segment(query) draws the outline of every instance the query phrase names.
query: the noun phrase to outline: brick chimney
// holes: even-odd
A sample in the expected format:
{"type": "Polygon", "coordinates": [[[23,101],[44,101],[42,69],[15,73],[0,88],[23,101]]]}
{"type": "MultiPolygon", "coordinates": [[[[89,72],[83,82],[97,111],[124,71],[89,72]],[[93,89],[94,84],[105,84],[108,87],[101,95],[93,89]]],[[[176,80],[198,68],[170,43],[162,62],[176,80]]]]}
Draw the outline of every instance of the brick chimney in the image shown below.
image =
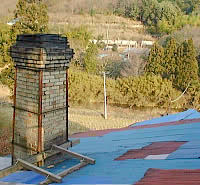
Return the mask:
{"type": "Polygon", "coordinates": [[[18,35],[16,42],[11,48],[11,53],[15,66],[14,102],[13,125],[13,136],[12,140],[13,146],[12,152],[13,164],[17,158],[25,159],[32,155],[41,153],[51,148],[52,144],[60,145],[68,141],[68,95],[67,70],[74,53],[70,48],[66,37],[62,37],[56,34],[29,34],[25,35],[18,35]]]}

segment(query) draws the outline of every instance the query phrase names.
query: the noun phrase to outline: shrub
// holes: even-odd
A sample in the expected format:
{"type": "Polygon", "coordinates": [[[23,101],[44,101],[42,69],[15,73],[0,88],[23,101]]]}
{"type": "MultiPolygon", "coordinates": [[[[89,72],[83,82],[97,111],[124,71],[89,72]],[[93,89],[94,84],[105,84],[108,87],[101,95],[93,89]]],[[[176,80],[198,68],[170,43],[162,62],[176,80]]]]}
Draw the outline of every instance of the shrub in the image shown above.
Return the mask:
{"type": "Polygon", "coordinates": [[[112,48],[112,51],[117,52],[118,51],[118,47],[115,43],[112,48]]]}
{"type": "Polygon", "coordinates": [[[92,43],[89,43],[88,47],[85,52],[83,56],[83,66],[85,70],[89,73],[91,73],[95,74],[97,71],[97,56],[98,50],[96,45],[92,43]]]}
{"type": "Polygon", "coordinates": [[[8,25],[2,24],[0,22],[0,67],[2,67],[7,64],[12,62],[10,61],[12,60],[10,56],[9,57],[9,52],[8,52],[10,47],[12,44],[11,36],[10,27],[9,29],[8,25]]]}
{"type": "MultiPolygon", "coordinates": [[[[119,79],[117,81],[117,87],[122,96],[124,100],[130,107],[134,106],[141,107],[145,106],[149,107],[167,107],[171,104],[171,100],[175,99],[178,95],[179,96],[180,92],[173,88],[172,83],[172,82],[166,79],[162,79],[160,76],[152,75],[142,75],[144,76],[136,77],[131,77],[119,79]]],[[[181,103],[180,101],[172,105],[172,107],[176,108],[181,107],[183,101],[183,99],[181,103]]]]}
{"type": "MultiPolygon", "coordinates": [[[[175,102],[175,103],[171,104],[171,100],[176,99],[181,93],[172,87],[172,82],[166,79],[162,79],[160,76],[150,75],[142,75],[144,76],[136,77],[120,78],[116,80],[107,78],[106,83],[108,103],[117,104],[125,104],[131,107],[135,106],[140,107],[167,107],[171,106],[174,108],[181,108],[185,102],[184,96],[181,100],[175,102]]],[[[103,78],[99,76],[93,75],[88,74],[88,73],[70,69],[69,76],[69,98],[71,102],[82,103],[86,103],[103,102],[104,98],[103,97],[103,78]]]]}
{"type": "Polygon", "coordinates": [[[86,103],[97,102],[103,100],[103,79],[99,76],[89,74],[85,72],[69,69],[69,100],[73,102],[82,103],[86,103]]]}
{"type": "Polygon", "coordinates": [[[188,108],[194,108],[198,110],[200,110],[200,81],[198,80],[193,80],[190,84],[188,90],[186,92],[187,103],[186,106],[188,108]]]}

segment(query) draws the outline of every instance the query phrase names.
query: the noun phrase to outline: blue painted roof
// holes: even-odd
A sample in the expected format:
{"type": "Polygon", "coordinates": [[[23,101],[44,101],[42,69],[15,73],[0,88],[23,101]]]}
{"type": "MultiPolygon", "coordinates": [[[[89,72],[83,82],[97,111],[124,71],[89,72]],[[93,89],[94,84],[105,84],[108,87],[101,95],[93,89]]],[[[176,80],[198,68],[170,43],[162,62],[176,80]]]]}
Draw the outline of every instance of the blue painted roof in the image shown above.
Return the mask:
{"type": "Polygon", "coordinates": [[[132,127],[140,125],[153,124],[167,122],[169,122],[183,120],[191,119],[200,118],[200,113],[193,109],[189,109],[186,111],[174,114],[170,114],[170,115],[163,116],[149,120],[143,121],[144,122],[139,122],[135,124],[131,125],[132,127]]]}
{"type": "MultiPolygon", "coordinates": [[[[200,121],[195,123],[175,125],[167,125],[158,127],[150,128],[133,129],[108,133],[102,136],[81,138],[81,143],[71,148],[72,151],[80,153],[96,160],[96,165],[89,165],[65,177],[62,183],[54,183],[57,184],[131,184],[135,183],[141,179],[149,168],[172,169],[200,169],[200,136],[199,138],[200,130],[200,121]],[[168,159],[160,160],[131,159],[118,161],[113,160],[132,149],[140,149],[155,142],[161,142],[163,141],[186,141],[186,143],[182,145],[175,151],[169,154],[168,159]]],[[[27,171],[20,171],[22,172],[17,172],[1,179],[0,181],[9,182],[14,182],[32,184],[37,184],[46,178],[33,172],[27,171]]],[[[145,124],[153,124],[175,120],[196,118],[200,118],[200,113],[194,110],[189,110],[182,113],[161,117],[157,119],[146,121],[145,124]]],[[[75,160],[69,160],[61,163],[49,170],[56,174],[65,169],[79,162],[75,160]]]]}

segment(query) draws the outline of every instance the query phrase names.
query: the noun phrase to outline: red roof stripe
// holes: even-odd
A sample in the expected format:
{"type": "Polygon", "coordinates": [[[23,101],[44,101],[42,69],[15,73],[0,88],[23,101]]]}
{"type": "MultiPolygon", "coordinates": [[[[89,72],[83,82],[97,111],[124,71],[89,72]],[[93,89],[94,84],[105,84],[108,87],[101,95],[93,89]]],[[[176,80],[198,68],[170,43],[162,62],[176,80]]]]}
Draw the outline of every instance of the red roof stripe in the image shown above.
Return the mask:
{"type": "Polygon", "coordinates": [[[196,185],[200,184],[200,169],[178,169],[168,170],[149,168],[151,169],[148,169],[144,176],[139,182],[135,183],[135,185],[196,185]]]}
{"type": "Polygon", "coordinates": [[[169,154],[175,151],[182,145],[186,143],[185,141],[178,142],[174,141],[169,141],[171,142],[156,142],[144,147],[140,149],[133,149],[128,151],[124,154],[121,156],[115,159],[116,160],[136,159],[143,159],[149,155],[156,155],[165,154],[169,154]]]}
{"type": "Polygon", "coordinates": [[[118,129],[109,129],[101,130],[97,130],[80,133],[76,133],[70,136],[72,138],[90,137],[101,136],[102,136],[111,132],[123,131],[128,130],[132,130],[148,128],[152,128],[164,126],[176,125],[187,124],[196,123],[200,123],[200,118],[198,118],[196,119],[181,120],[179,121],[169,122],[154,124],[144,125],[132,127],[126,127],[118,129]]]}

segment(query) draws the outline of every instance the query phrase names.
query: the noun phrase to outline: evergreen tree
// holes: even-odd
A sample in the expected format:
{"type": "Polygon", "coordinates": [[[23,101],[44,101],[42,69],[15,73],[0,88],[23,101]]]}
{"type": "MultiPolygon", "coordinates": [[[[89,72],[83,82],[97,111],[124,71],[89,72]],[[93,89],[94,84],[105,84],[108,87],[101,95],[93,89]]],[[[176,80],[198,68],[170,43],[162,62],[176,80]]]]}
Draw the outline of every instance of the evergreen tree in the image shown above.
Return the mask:
{"type": "Polygon", "coordinates": [[[125,17],[128,17],[134,20],[140,20],[140,8],[137,2],[138,1],[134,2],[129,6],[126,6],[125,9],[125,17]]]}
{"type": "Polygon", "coordinates": [[[11,58],[8,53],[8,50],[13,43],[15,42],[17,33],[18,34],[31,33],[44,33],[48,31],[48,20],[47,9],[46,5],[41,1],[43,0],[18,0],[17,6],[15,12],[14,10],[16,23],[6,32],[0,29],[0,56],[0,63],[10,64],[8,66],[8,67],[3,70],[0,75],[0,80],[3,84],[8,85],[11,89],[13,84],[14,76],[14,66],[11,58]]]}
{"type": "Polygon", "coordinates": [[[177,54],[177,73],[175,81],[175,85],[182,90],[184,90],[188,85],[190,83],[193,81],[198,80],[198,63],[196,59],[196,53],[192,39],[189,40],[184,42],[179,46],[177,54]]]}
{"type": "Polygon", "coordinates": [[[29,33],[44,33],[48,31],[48,19],[47,8],[43,1],[41,0],[18,0],[18,2],[16,6],[15,14],[16,24],[14,24],[12,28],[13,30],[16,34],[29,33]]]}
{"type": "Polygon", "coordinates": [[[157,23],[157,22],[159,18],[157,15],[156,15],[159,10],[159,5],[157,1],[158,0],[142,0],[142,6],[140,8],[140,20],[145,24],[149,26],[151,26],[157,23]]]}
{"type": "Polygon", "coordinates": [[[164,58],[164,50],[161,46],[156,43],[155,43],[152,48],[149,54],[147,64],[145,67],[145,71],[148,73],[152,73],[156,75],[161,75],[162,77],[164,73],[165,75],[165,69],[163,64],[164,58]]]}
{"type": "Polygon", "coordinates": [[[164,65],[165,69],[165,73],[163,77],[167,78],[172,81],[174,81],[176,77],[177,69],[177,64],[176,60],[177,56],[177,44],[175,39],[173,38],[169,40],[165,49],[165,61],[164,65]]]}
{"type": "Polygon", "coordinates": [[[114,14],[121,16],[123,16],[125,13],[126,6],[130,3],[129,2],[128,0],[118,0],[116,4],[116,6],[114,10],[114,14]]]}
{"type": "Polygon", "coordinates": [[[184,42],[179,46],[177,44],[175,40],[176,39],[171,39],[168,43],[165,49],[164,49],[160,46],[157,44],[154,45],[150,52],[145,70],[146,72],[155,74],[156,75],[160,75],[164,78],[167,78],[172,81],[174,86],[183,91],[192,81],[194,81],[198,80],[198,70],[199,72],[198,63],[196,57],[197,57],[192,39],[189,40],[184,42]]]}
{"type": "Polygon", "coordinates": [[[7,25],[1,24],[0,22],[0,67],[3,67],[8,64],[11,63],[12,60],[9,54],[9,49],[12,43],[12,42],[10,34],[10,27],[7,25]]]}
{"type": "Polygon", "coordinates": [[[89,73],[96,73],[97,67],[97,56],[98,50],[96,45],[92,43],[89,43],[88,47],[85,54],[84,53],[83,63],[84,61],[84,66],[85,70],[89,73]]]}

